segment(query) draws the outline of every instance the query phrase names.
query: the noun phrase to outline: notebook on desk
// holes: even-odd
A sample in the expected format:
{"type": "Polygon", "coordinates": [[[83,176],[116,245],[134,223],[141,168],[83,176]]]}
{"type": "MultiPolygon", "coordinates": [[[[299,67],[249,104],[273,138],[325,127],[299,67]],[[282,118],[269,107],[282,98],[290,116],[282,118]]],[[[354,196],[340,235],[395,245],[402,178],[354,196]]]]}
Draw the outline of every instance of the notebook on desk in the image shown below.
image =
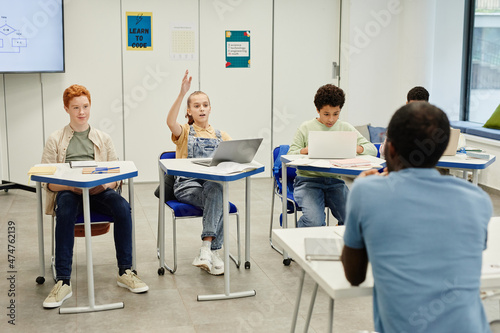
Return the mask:
{"type": "Polygon", "coordinates": [[[306,260],[340,260],[340,258],[344,244],[342,238],[304,238],[305,246],[305,256],[306,260]]]}
{"type": "Polygon", "coordinates": [[[447,147],[443,153],[442,155],[445,156],[452,156],[456,155],[457,151],[460,133],[460,130],[451,128],[450,130],[450,134],[449,141],[447,147]]]}
{"type": "Polygon", "coordinates": [[[357,137],[357,133],[353,131],[310,131],[308,141],[308,152],[309,158],[326,159],[353,158],[356,156],[357,137]]]}
{"type": "Polygon", "coordinates": [[[251,139],[246,139],[222,141],[219,144],[212,158],[201,159],[191,162],[205,166],[216,166],[222,162],[226,162],[247,163],[251,162],[254,158],[263,138],[253,138],[251,139]]]}

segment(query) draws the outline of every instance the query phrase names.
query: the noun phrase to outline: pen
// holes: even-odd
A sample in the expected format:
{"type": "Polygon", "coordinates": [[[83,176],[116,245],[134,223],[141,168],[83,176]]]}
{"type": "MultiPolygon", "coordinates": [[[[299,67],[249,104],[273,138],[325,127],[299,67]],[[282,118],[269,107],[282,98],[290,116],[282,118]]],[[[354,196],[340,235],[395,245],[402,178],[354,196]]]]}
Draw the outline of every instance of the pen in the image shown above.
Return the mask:
{"type": "Polygon", "coordinates": [[[112,168],[104,167],[96,167],[92,173],[93,174],[98,174],[107,172],[109,170],[119,169],[119,167],[110,167],[112,168]]]}

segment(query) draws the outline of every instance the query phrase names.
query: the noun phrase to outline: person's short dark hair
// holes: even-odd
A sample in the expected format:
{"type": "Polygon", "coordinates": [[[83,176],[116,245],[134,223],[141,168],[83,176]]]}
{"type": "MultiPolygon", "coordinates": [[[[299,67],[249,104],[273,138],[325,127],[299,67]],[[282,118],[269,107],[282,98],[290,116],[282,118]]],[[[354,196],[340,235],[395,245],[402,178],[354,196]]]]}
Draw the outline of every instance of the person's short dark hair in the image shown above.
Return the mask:
{"type": "Polygon", "coordinates": [[[387,131],[387,141],[391,143],[402,162],[405,167],[427,168],[434,167],[445,150],[449,141],[450,131],[450,125],[446,114],[439,108],[426,102],[418,101],[406,105],[397,110],[391,119],[387,131]]]}
{"type": "Polygon", "coordinates": [[[413,101],[429,101],[429,97],[430,95],[429,93],[424,87],[420,86],[413,87],[415,88],[410,89],[407,95],[407,100],[408,102],[413,101]]]}
{"type": "Polygon", "coordinates": [[[317,91],[314,98],[314,102],[315,106],[318,111],[323,107],[328,105],[334,107],[338,106],[342,108],[345,102],[345,95],[344,91],[340,88],[331,84],[327,84],[320,87],[317,91]]]}

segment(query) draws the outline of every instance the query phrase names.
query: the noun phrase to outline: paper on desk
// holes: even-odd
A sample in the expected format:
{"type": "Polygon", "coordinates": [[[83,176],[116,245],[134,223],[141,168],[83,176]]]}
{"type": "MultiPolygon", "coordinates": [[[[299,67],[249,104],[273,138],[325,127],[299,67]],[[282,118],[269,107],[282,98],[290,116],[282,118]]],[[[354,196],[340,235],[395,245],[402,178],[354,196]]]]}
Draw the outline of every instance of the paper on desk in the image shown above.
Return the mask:
{"type": "Polygon", "coordinates": [[[484,274],[500,274],[500,263],[487,263],[483,262],[481,273],[484,274]]]}
{"type": "Polygon", "coordinates": [[[308,165],[315,161],[314,160],[307,158],[301,158],[292,161],[287,164],[290,165],[296,165],[294,166],[308,165]]]}
{"type": "Polygon", "coordinates": [[[216,166],[212,166],[208,167],[212,173],[221,174],[227,174],[250,171],[256,169],[256,166],[250,163],[246,163],[226,162],[221,162],[216,166]]]}

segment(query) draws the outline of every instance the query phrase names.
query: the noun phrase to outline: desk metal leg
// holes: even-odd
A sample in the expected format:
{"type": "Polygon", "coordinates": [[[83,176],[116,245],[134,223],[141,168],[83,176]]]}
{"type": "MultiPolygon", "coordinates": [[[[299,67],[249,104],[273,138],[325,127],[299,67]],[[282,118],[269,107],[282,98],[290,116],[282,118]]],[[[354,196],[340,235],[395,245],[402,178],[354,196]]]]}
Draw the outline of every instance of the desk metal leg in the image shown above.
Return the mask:
{"type": "Polygon", "coordinates": [[[330,298],[329,307],[329,321],[328,332],[332,333],[333,331],[333,327],[334,309],[334,299],[332,298],[330,298]]]}
{"type": "Polygon", "coordinates": [[[37,213],[38,235],[39,257],[39,263],[40,275],[36,279],[37,284],[43,284],[45,281],[45,271],[44,250],[44,246],[43,223],[43,219],[42,196],[42,190],[40,182],[36,182],[37,204],[37,213]]]}
{"type": "MultiPolygon", "coordinates": [[[[170,273],[174,273],[176,269],[176,258],[175,260],[176,252],[176,248],[174,245],[174,269],[170,268],[165,262],[165,185],[164,180],[165,174],[163,170],[159,166],[159,178],[160,182],[159,189],[159,197],[158,220],[157,249],[157,255],[159,260],[159,264],[158,275],[164,275],[166,268],[170,273]]],[[[176,234],[175,223],[173,226],[174,228],[173,232],[174,238],[176,234]]]]}
{"type": "Polygon", "coordinates": [[[136,251],[135,230],[135,211],[134,190],[134,185],[133,180],[131,177],[129,180],[128,178],[129,192],[129,204],[131,208],[132,231],[132,270],[137,270],[136,251]]]}
{"type": "MultiPolygon", "coordinates": [[[[287,175],[287,166],[285,162],[282,162],[282,228],[288,228],[287,219],[287,200],[288,196],[287,175]]],[[[289,258],[287,253],[284,249],[283,252],[283,262],[285,265],[289,265],[289,258]]]]}
{"type": "Polygon", "coordinates": [[[303,287],[305,278],[305,270],[302,270],[302,274],[300,280],[298,292],[296,300],[296,303],[292,320],[291,328],[290,332],[293,333],[295,332],[298,315],[300,304],[303,287]]]}
{"type": "Polygon", "coordinates": [[[75,313],[90,312],[108,310],[123,308],[124,304],[123,302],[101,305],[95,305],[94,289],[93,268],[92,256],[91,241],[90,211],[89,196],[89,188],[83,188],[83,194],[82,192],[83,202],[84,223],[85,233],[86,254],[87,270],[88,296],[89,300],[89,306],[83,307],[60,308],[60,314],[75,313]]]}
{"type": "Polygon", "coordinates": [[[474,185],[478,185],[478,179],[479,171],[477,169],[473,169],[475,170],[472,170],[472,182],[474,185]]]}
{"type": "Polygon", "coordinates": [[[224,294],[202,295],[198,295],[198,301],[202,301],[217,300],[247,297],[256,295],[256,291],[254,290],[240,292],[230,293],[230,280],[229,241],[229,212],[228,187],[228,182],[222,182],[223,190],[223,228],[224,250],[224,263],[225,267],[224,274],[224,294]]]}
{"type": "Polygon", "coordinates": [[[310,323],[314,306],[316,297],[317,295],[318,288],[318,284],[316,282],[315,284],[311,298],[305,325],[304,330],[305,333],[307,333],[310,323]]]}
{"type": "Polygon", "coordinates": [[[250,211],[251,193],[250,176],[245,179],[246,184],[245,207],[246,207],[245,216],[245,269],[249,269],[250,267],[250,211]]]}

